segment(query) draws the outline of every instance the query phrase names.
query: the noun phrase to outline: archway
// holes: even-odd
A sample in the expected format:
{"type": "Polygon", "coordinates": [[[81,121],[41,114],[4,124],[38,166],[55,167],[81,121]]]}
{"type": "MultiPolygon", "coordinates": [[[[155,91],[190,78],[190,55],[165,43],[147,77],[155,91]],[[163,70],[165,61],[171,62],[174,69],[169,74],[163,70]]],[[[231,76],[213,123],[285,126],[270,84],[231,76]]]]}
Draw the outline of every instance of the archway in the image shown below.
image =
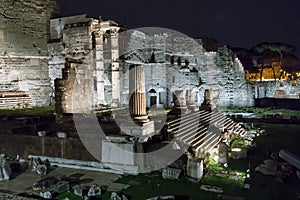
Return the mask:
{"type": "Polygon", "coordinates": [[[149,100],[150,106],[150,107],[154,107],[157,106],[157,93],[155,89],[150,89],[148,93],[149,94],[150,102],[149,100]]]}

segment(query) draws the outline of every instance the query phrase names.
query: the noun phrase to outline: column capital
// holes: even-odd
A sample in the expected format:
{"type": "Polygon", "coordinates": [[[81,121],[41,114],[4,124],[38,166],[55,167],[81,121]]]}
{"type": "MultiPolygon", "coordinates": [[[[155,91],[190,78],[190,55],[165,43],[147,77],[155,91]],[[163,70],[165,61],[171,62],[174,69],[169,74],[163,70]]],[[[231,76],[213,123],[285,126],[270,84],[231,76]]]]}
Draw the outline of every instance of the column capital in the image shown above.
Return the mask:
{"type": "Polygon", "coordinates": [[[99,37],[103,37],[103,36],[105,32],[105,30],[100,29],[97,31],[96,32],[99,37]]]}
{"type": "Polygon", "coordinates": [[[117,27],[114,27],[110,28],[111,37],[112,36],[118,36],[119,32],[119,29],[121,28],[117,27]]]}

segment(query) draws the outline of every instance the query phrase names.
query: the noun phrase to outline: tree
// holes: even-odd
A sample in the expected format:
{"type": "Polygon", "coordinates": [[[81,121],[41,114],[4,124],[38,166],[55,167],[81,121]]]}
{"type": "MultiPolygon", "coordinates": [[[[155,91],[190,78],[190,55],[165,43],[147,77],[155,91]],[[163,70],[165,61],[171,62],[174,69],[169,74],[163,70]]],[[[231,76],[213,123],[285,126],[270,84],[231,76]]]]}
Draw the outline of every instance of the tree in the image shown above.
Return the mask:
{"type": "MultiPolygon", "coordinates": [[[[262,82],[262,78],[263,70],[265,68],[267,64],[273,61],[279,61],[282,69],[283,67],[282,59],[285,53],[286,54],[293,52],[296,48],[293,46],[288,44],[280,43],[274,43],[262,42],[264,43],[260,43],[250,49],[254,52],[257,61],[260,65],[260,78],[262,82]]],[[[275,80],[277,79],[275,72],[274,67],[271,63],[270,65],[272,68],[275,80]]],[[[278,78],[280,79],[282,74],[281,72],[281,74],[278,78]]]]}

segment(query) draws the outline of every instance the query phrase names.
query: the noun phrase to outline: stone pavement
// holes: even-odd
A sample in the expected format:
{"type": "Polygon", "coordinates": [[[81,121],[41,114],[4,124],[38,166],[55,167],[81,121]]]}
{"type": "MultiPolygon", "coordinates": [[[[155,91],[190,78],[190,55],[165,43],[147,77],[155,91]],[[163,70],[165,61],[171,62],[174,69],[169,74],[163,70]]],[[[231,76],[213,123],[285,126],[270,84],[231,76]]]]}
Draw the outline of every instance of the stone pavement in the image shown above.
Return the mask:
{"type": "MultiPolygon", "coordinates": [[[[11,180],[3,181],[0,182],[0,188],[4,191],[9,191],[13,194],[24,193],[39,195],[39,191],[33,191],[32,186],[33,184],[43,178],[52,176],[59,177],[71,177],[78,176],[81,185],[90,187],[91,185],[95,184],[99,186],[107,186],[109,191],[120,191],[121,189],[129,187],[129,185],[112,183],[121,178],[121,175],[115,174],[106,173],[83,170],[63,168],[57,167],[52,170],[45,176],[41,176],[28,170],[11,180]]],[[[0,195],[0,200],[3,199],[0,195]]]]}

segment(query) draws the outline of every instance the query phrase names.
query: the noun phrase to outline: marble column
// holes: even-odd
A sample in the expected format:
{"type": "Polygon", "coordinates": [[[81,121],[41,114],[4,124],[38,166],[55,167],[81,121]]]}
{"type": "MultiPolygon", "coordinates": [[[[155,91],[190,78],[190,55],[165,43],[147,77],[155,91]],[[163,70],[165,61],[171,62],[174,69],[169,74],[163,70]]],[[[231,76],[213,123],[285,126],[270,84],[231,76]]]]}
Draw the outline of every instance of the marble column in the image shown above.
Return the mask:
{"type": "Polygon", "coordinates": [[[155,133],[154,122],[150,120],[147,114],[146,109],[146,100],[145,81],[144,68],[142,65],[134,64],[129,67],[129,91],[130,95],[129,106],[129,110],[130,116],[134,123],[133,124],[131,120],[124,118],[124,122],[121,126],[121,133],[133,136],[137,138],[140,144],[148,140],[146,138],[152,137],[155,133]]]}
{"type": "Polygon", "coordinates": [[[97,105],[102,104],[106,104],[105,98],[104,87],[104,65],[103,46],[103,37],[104,31],[100,30],[99,32],[95,34],[96,46],[96,69],[97,87],[97,98],[96,103],[97,105]]]}
{"type": "Polygon", "coordinates": [[[144,67],[141,65],[131,65],[129,69],[129,81],[130,99],[129,104],[130,114],[133,119],[137,121],[144,122],[148,121],[148,116],[146,110],[146,99],[145,82],[144,67]]]}
{"type": "Polygon", "coordinates": [[[120,100],[120,81],[119,62],[119,34],[118,32],[120,28],[116,27],[114,27],[110,30],[111,36],[111,52],[112,70],[112,107],[118,107],[120,100]]]}

